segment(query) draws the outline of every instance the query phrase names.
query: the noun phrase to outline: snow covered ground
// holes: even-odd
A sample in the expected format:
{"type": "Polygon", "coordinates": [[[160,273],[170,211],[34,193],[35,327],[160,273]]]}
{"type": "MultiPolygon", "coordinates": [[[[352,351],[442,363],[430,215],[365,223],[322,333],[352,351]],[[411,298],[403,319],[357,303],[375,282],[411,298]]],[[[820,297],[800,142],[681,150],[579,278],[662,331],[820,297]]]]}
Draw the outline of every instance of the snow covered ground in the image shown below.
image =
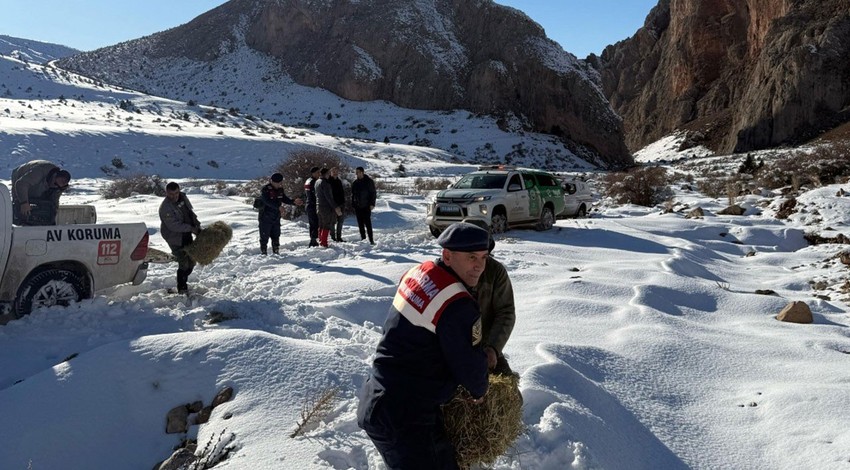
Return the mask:
{"type": "MultiPolygon", "coordinates": [[[[457,175],[471,166],[449,164],[452,155],[433,149],[335,138],[309,131],[253,121],[223,113],[204,119],[205,109],[92,84],[46,68],[36,83],[31,70],[13,61],[0,67],[0,79],[12,96],[0,96],[0,181],[17,165],[32,158],[48,158],[70,168],[75,177],[63,203],[96,205],[100,221],[144,221],[150,229],[152,247],[164,249],[157,213],[160,198],[143,195],[108,201],[98,195],[106,174],[154,173],[181,181],[204,224],[223,219],[234,228],[234,238],[214,264],[196,269],[189,286],[201,294],[189,299],[166,292],[175,285],[175,265],[153,264],[143,285],[114,287],[71,307],[44,309],[0,327],[0,469],[148,469],[171,454],[183,437],[197,438],[200,446],[233,446],[230,456],[215,469],[381,469],[380,457],[355,423],[356,391],[364,380],[398,279],[410,266],[438,255],[436,246],[423,221],[428,195],[381,194],[374,215],[376,246],[361,243],[351,216],[342,235],[347,241],[325,249],[308,248],[306,221],[284,221],[281,256],[259,256],[256,215],[242,196],[228,196],[200,179],[222,180],[230,185],[267,173],[293,147],[317,146],[347,153],[350,166],[363,164],[371,174],[389,175],[402,160],[412,176],[457,175]],[[188,436],[164,433],[168,410],[200,399],[206,405],[225,385],[234,388],[234,399],[216,408],[207,424],[191,427],[188,436]],[[340,391],[331,412],[302,436],[290,438],[305,403],[335,386],[340,391]],[[138,112],[120,109],[118,100],[130,100],[138,112]]],[[[677,468],[844,469],[850,465],[850,379],[850,329],[848,268],[836,258],[843,245],[806,246],[804,232],[850,235],[850,197],[838,195],[848,184],[812,190],[798,198],[800,211],[784,222],[773,217],[782,198],[770,195],[741,198],[747,217],[717,216],[727,201],[708,198],[683,185],[674,187],[679,213],[599,202],[588,219],[559,220],[552,231],[513,230],[499,237],[494,255],[506,265],[514,285],[519,319],[505,351],[521,378],[526,432],[495,469],[673,469],[677,468]],[[791,300],[805,301],[815,313],[813,325],[781,323],[773,317],[791,300]],[[704,219],[684,219],[684,213],[697,205],[707,211],[704,219]],[[755,294],[770,288],[776,295],[755,294]]]]}
{"type": "MultiPolygon", "coordinates": [[[[819,298],[809,282],[827,279],[832,286],[847,278],[847,267],[832,257],[842,249],[835,245],[805,246],[803,221],[780,222],[772,218],[769,207],[761,217],[710,216],[722,205],[684,190],[680,200],[710,213],[703,221],[636,207],[601,207],[590,219],[560,220],[552,231],[513,230],[499,237],[494,255],[507,266],[516,290],[518,323],[505,351],[520,374],[528,432],[496,469],[737,468],[845,468],[850,460],[850,396],[846,371],[850,355],[846,294],[819,298]],[[773,318],[791,300],[805,300],[815,313],[814,325],[781,324],[773,318]],[[776,296],[754,294],[756,289],[773,289],[776,296]]],[[[222,386],[234,387],[235,398],[215,410],[209,423],[189,430],[202,444],[220,435],[231,436],[236,451],[216,468],[381,468],[376,452],[355,423],[356,391],[364,379],[398,278],[406,269],[438,253],[423,221],[425,197],[382,194],[375,212],[376,246],[360,243],[352,218],[343,230],[346,241],[325,249],[309,248],[305,221],[283,222],[283,255],[259,256],[255,214],[241,197],[227,197],[184,183],[203,223],[225,220],[234,228],[234,239],[214,264],[196,269],[189,286],[204,293],[191,300],[165,292],[175,284],[175,266],[155,263],[143,285],[116,287],[71,307],[44,309],[0,328],[0,413],[4,418],[0,468],[145,469],[167,457],[183,436],[165,434],[165,414],[173,407],[198,400],[208,403],[222,386]],[[332,413],[303,437],[289,438],[305,402],[332,386],[341,390],[332,413]],[[215,311],[227,320],[216,324],[208,321],[215,311]]],[[[96,204],[100,221],[142,220],[149,225],[155,248],[166,249],[158,233],[158,197],[138,196],[116,202],[99,199],[100,180],[78,180],[67,202],[96,204]]],[[[834,196],[838,187],[828,187],[802,198],[810,210],[818,208],[823,226],[847,227],[850,198],[834,196]]]]}

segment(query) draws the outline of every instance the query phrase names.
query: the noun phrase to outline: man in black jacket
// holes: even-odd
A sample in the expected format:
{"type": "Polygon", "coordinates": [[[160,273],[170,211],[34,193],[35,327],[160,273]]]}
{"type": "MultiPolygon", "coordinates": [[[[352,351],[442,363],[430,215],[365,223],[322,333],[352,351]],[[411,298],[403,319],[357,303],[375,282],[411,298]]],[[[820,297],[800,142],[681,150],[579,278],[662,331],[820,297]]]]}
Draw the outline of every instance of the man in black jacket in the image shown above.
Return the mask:
{"type": "Polygon", "coordinates": [[[342,231],[345,212],[345,190],[343,182],[339,177],[339,171],[337,167],[330,168],[330,173],[328,180],[331,186],[334,201],[337,206],[341,208],[342,214],[337,217],[334,229],[331,233],[332,240],[338,242],[342,242],[342,231]]]}
{"type": "Polygon", "coordinates": [[[281,218],[285,210],[282,204],[295,205],[302,205],[303,203],[299,197],[292,201],[284,192],[283,185],[283,175],[280,173],[274,173],[271,177],[269,183],[262,188],[261,195],[263,205],[258,214],[260,238],[260,250],[262,255],[266,255],[269,239],[271,239],[272,250],[275,255],[279,253],[281,227],[281,218]]]}
{"type": "Polygon", "coordinates": [[[477,304],[468,289],[475,286],[484,269],[488,253],[489,233],[473,224],[457,223],[448,227],[436,241],[442,246],[442,258],[417,265],[406,273],[399,284],[376,353],[371,374],[361,392],[357,414],[359,426],[365,430],[390,469],[458,469],[455,451],[445,432],[440,407],[453,398],[459,384],[469,391],[475,404],[480,404],[488,388],[487,357],[481,346],[481,320],[477,304]]]}
{"type": "Polygon", "coordinates": [[[306,198],[306,204],[305,211],[307,215],[309,227],[310,247],[319,246],[318,240],[319,234],[319,224],[317,212],[317,202],[315,190],[315,183],[319,180],[321,175],[319,167],[312,167],[310,171],[310,176],[305,182],[304,187],[304,191],[306,198]]]}
{"type": "Polygon", "coordinates": [[[374,182],[365,172],[363,167],[357,167],[355,172],[356,176],[356,180],[352,183],[352,205],[354,209],[361,237],[361,240],[365,240],[368,234],[369,243],[374,245],[373,231],[371,220],[371,211],[374,209],[376,201],[376,190],[374,182]]]}

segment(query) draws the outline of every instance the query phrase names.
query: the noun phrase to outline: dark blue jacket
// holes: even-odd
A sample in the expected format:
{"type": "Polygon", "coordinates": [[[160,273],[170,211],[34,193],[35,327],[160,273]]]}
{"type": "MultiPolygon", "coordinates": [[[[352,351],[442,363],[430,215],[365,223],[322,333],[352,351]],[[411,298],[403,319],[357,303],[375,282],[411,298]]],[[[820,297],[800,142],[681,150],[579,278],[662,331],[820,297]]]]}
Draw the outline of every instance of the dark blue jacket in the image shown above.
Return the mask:
{"type": "Polygon", "coordinates": [[[454,395],[458,385],[462,385],[476,398],[484,395],[488,389],[487,361],[481,345],[481,326],[478,305],[451,269],[438,260],[434,263],[424,263],[408,272],[400,284],[384,328],[384,334],[378,345],[373,365],[372,378],[392,401],[416,409],[429,409],[449,401],[454,395]],[[434,320],[416,318],[418,325],[409,320],[410,313],[403,314],[400,310],[416,311],[409,306],[425,302],[427,312],[428,301],[436,304],[445,296],[437,295],[440,285],[438,278],[451,279],[452,285],[445,289],[452,296],[446,299],[434,320]],[[408,280],[411,273],[424,267],[427,277],[418,277],[420,282],[408,280]],[[424,291],[431,296],[430,300],[413,286],[426,283],[424,291]],[[404,291],[410,292],[412,287],[414,294],[407,294],[411,301],[405,305],[404,291]]]}
{"type": "Polygon", "coordinates": [[[279,223],[281,217],[280,212],[280,208],[282,204],[286,204],[293,205],[295,202],[287,196],[282,188],[275,188],[270,182],[261,189],[261,198],[264,204],[258,216],[260,221],[266,222],[279,223]]]}

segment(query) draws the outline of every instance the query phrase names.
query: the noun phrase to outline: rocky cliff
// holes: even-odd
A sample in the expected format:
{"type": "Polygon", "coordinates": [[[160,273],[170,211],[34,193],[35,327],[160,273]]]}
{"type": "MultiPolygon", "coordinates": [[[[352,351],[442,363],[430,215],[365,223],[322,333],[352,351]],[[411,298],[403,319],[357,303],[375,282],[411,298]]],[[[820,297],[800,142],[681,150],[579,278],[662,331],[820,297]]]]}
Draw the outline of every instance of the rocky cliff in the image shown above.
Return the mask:
{"type": "Polygon", "coordinates": [[[632,162],[623,137],[622,122],[605,99],[596,71],[547,39],[541,27],[517,10],[495,4],[489,0],[421,0],[400,2],[391,0],[233,0],[178,28],[64,60],[60,65],[90,75],[114,81],[128,76],[127,68],[137,75],[157,75],[150,65],[155,58],[157,67],[162,67],[162,59],[212,61],[243,46],[277,59],[286,75],[299,84],[323,88],[352,101],[386,100],[406,108],[433,110],[465,109],[478,113],[519,118],[527,130],[561,136],[578,153],[589,151],[608,166],[620,166],[632,162]]]}
{"type": "Polygon", "coordinates": [[[847,0],[661,0],[648,16],[643,27],[631,38],[606,48],[600,57],[592,56],[587,59],[600,71],[605,93],[614,109],[623,117],[627,145],[634,151],[677,129],[690,130],[696,140],[719,152],[743,151],[801,142],[850,119],[850,5],[847,0]]]}

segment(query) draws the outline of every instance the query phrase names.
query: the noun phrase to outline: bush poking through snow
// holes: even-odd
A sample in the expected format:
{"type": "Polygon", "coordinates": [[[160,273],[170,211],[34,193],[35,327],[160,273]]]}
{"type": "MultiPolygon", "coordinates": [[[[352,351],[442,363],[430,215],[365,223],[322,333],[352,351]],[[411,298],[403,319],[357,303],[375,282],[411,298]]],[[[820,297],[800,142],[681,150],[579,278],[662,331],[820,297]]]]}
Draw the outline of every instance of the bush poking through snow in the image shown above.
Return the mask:
{"type": "Polygon", "coordinates": [[[327,417],[332,410],[339,393],[339,389],[335,387],[331,387],[317,395],[309,397],[302,407],[301,418],[298,422],[295,430],[288,437],[293,438],[303,435],[308,428],[317,424],[326,417],[327,417]]]}
{"type": "Polygon", "coordinates": [[[186,467],[189,470],[205,470],[214,468],[219,463],[226,460],[235,448],[234,442],[235,436],[233,433],[226,433],[226,428],[216,436],[211,436],[198,456],[199,458],[186,467]]]}
{"type": "Polygon", "coordinates": [[[625,172],[610,173],[604,176],[602,181],[606,195],[619,204],[632,204],[650,207],[661,203],[673,195],[667,183],[666,169],[659,167],[638,167],[625,172]]]}
{"type": "Polygon", "coordinates": [[[158,175],[146,175],[141,174],[127,177],[120,177],[107,184],[102,188],[101,193],[102,197],[106,199],[111,199],[126,198],[138,194],[143,194],[161,196],[165,197],[164,182],[158,175]]]}

